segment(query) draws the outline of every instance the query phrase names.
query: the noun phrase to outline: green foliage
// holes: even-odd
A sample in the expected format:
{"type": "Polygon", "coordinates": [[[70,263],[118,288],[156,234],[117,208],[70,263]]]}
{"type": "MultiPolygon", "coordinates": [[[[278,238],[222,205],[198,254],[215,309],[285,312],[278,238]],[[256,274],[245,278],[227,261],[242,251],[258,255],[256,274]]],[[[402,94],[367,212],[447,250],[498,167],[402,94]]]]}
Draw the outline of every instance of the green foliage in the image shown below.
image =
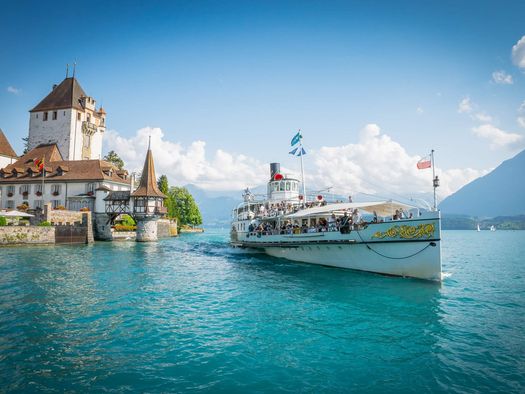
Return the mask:
{"type": "Polygon", "coordinates": [[[104,161],[105,160],[114,164],[118,169],[122,169],[124,166],[124,161],[120,158],[118,154],[112,150],[104,157],[104,161]]]}
{"type": "Polygon", "coordinates": [[[158,187],[161,192],[167,195],[169,191],[169,189],[168,180],[166,175],[161,175],[158,180],[158,187]]]}
{"type": "Polygon", "coordinates": [[[136,224],[135,220],[130,216],[125,214],[126,215],[122,215],[121,225],[126,226],[135,226],[136,224]]]}
{"type": "Polygon", "coordinates": [[[39,223],[38,226],[47,227],[51,226],[52,224],[48,221],[43,221],[39,223]]]}
{"type": "Polygon", "coordinates": [[[28,153],[29,149],[28,148],[29,143],[28,140],[29,142],[29,137],[23,137],[22,139],[24,142],[24,147],[23,154],[24,154],[28,153]]]}
{"type": "Polygon", "coordinates": [[[199,209],[193,197],[186,188],[180,187],[171,187],[167,193],[168,197],[165,201],[165,205],[168,211],[168,216],[172,218],[177,218],[179,226],[189,225],[194,226],[202,224],[202,217],[199,209]]]}
{"type": "Polygon", "coordinates": [[[1,216],[0,217],[0,226],[5,226],[7,225],[7,221],[5,217],[1,216]]]}
{"type": "Polygon", "coordinates": [[[134,225],[120,225],[118,224],[114,226],[114,230],[118,232],[125,232],[132,231],[136,231],[136,226],[134,225]]]}

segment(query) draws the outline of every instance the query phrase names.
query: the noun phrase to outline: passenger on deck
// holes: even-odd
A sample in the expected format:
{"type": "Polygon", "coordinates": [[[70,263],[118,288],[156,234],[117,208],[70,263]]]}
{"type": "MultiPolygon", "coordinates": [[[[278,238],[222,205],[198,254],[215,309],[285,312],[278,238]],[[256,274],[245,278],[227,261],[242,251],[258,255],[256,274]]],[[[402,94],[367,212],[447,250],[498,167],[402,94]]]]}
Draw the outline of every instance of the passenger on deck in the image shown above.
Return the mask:
{"type": "Polygon", "coordinates": [[[341,220],[340,228],[340,232],[343,234],[348,234],[350,231],[350,222],[351,220],[349,216],[348,215],[347,211],[345,211],[343,216],[341,220]]]}
{"type": "Polygon", "coordinates": [[[361,221],[361,215],[359,212],[357,208],[355,208],[352,214],[352,221],[354,229],[357,229],[361,221]]]}

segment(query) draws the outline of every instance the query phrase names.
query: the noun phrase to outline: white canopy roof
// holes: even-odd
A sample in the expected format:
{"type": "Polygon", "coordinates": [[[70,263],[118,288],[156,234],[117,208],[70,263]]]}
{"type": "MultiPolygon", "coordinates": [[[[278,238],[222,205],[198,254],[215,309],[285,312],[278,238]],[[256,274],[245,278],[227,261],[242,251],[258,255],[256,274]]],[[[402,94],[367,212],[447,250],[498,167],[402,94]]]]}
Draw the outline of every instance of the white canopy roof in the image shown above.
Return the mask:
{"type": "Polygon", "coordinates": [[[295,218],[313,216],[320,216],[334,214],[339,215],[344,214],[344,211],[349,211],[349,213],[356,208],[370,213],[376,212],[378,216],[391,216],[395,214],[395,211],[400,209],[407,210],[412,209],[416,207],[392,201],[381,201],[377,202],[367,202],[345,203],[338,203],[328,204],[324,206],[308,208],[286,216],[288,218],[295,218]]]}
{"type": "Polygon", "coordinates": [[[13,211],[0,211],[0,216],[9,217],[33,217],[34,215],[19,211],[15,210],[11,210],[13,211]]]}

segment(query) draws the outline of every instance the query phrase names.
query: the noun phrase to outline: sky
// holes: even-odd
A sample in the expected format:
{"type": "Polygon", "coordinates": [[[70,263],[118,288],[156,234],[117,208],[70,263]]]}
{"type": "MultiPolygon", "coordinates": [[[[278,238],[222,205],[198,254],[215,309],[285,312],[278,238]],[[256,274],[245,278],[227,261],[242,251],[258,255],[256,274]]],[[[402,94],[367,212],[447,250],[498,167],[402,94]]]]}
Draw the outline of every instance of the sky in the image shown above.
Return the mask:
{"type": "Polygon", "coordinates": [[[331,186],[344,193],[387,193],[416,194],[431,190],[431,170],[416,170],[416,162],[434,148],[437,172],[441,177],[440,197],[445,197],[470,181],[486,173],[525,148],[525,3],[521,1],[397,1],[354,2],[350,1],[210,1],[135,1],[89,2],[89,6],[72,2],[1,1],[0,23],[0,126],[17,152],[21,153],[29,122],[28,111],[65,77],[66,64],[76,62],[76,76],[85,91],[103,105],[108,114],[104,151],[116,150],[131,171],[141,167],[150,134],[158,172],[167,174],[172,185],[191,183],[208,190],[233,190],[262,184],[268,179],[268,162],[279,161],[288,172],[298,173],[300,160],[288,154],[292,136],[301,128],[307,154],[304,158],[307,185],[320,189],[331,186]]]}

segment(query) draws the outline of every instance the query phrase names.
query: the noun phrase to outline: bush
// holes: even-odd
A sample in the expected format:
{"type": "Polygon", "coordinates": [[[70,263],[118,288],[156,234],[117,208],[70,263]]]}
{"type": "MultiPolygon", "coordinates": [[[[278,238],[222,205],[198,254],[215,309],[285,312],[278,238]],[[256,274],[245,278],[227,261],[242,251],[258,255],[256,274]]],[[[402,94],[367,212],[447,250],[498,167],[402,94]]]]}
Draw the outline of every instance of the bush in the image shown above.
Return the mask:
{"type": "Polygon", "coordinates": [[[123,216],[122,214],[122,219],[120,224],[126,226],[135,226],[136,224],[135,220],[130,216],[126,214],[124,214],[123,216]]]}
{"type": "Polygon", "coordinates": [[[48,221],[43,221],[39,223],[38,226],[47,227],[51,226],[52,224],[48,221]]]}
{"type": "Polygon", "coordinates": [[[114,226],[115,231],[119,232],[136,231],[136,226],[132,225],[134,226],[122,225],[118,224],[114,226]]]}
{"type": "Polygon", "coordinates": [[[5,226],[7,225],[7,221],[5,217],[1,216],[0,217],[0,226],[5,226]]]}

